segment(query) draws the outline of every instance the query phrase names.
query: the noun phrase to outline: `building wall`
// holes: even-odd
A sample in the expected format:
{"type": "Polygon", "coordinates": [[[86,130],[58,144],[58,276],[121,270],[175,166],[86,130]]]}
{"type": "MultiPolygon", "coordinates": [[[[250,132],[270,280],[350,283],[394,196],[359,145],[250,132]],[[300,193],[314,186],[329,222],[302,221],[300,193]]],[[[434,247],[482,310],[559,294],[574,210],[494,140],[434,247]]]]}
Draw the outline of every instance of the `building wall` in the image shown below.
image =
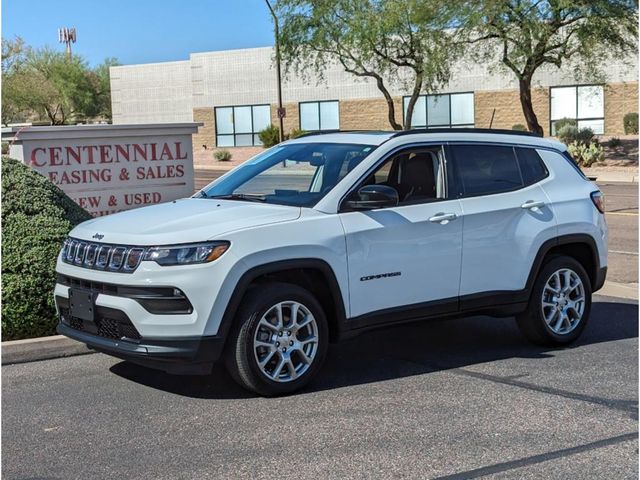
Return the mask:
{"type": "Polygon", "coordinates": [[[113,124],[165,123],[174,122],[189,122],[193,120],[192,99],[191,63],[187,61],[181,61],[139,65],[110,67],[110,82],[112,102],[113,124]]]}
{"type": "Polygon", "coordinates": [[[605,101],[604,105],[605,111],[605,132],[609,135],[624,135],[623,118],[626,113],[637,112],[639,99],[638,94],[638,82],[628,82],[626,83],[616,83],[607,85],[604,91],[605,97],[605,101]]]}
{"type": "MultiPolygon", "coordinates": [[[[512,89],[513,90],[491,91],[476,91],[474,95],[475,126],[482,128],[490,128],[510,129],[516,124],[521,124],[526,126],[526,121],[522,112],[518,90],[512,89]],[[490,122],[493,115],[493,123],[490,122]]],[[[549,90],[546,88],[535,88],[532,92],[532,101],[534,110],[538,118],[539,123],[543,127],[545,135],[548,135],[550,114],[549,111],[549,90]]]]}
{"type": "Polygon", "coordinates": [[[193,147],[195,152],[202,150],[215,148],[215,117],[213,108],[195,108],[193,111],[193,121],[205,124],[199,128],[197,133],[193,135],[193,147]]]}
{"type": "MultiPolygon", "coordinates": [[[[278,124],[276,104],[277,100],[276,78],[272,60],[273,48],[260,48],[191,54],[188,61],[112,67],[111,77],[114,123],[138,123],[180,121],[199,121],[205,124],[194,139],[194,149],[213,148],[215,144],[214,107],[270,103],[272,123],[278,124]]],[[[346,130],[369,129],[389,129],[386,103],[373,81],[354,77],[336,63],[326,68],[323,82],[312,75],[287,75],[283,84],[283,100],[287,115],[284,121],[285,134],[299,127],[299,101],[339,100],[340,128],[346,130]]],[[[451,80],[438,91],[442,93],[474,91],[475,123],[476,127],[489,127],[494,110],[493,128],[510,128],[516,123],[525,124],[520,105],[515,77],[504,69],[462,58],[452,68],[451,80]]],[[[625,113],[638,110],[638,58],[633,57],[607,60],[606,73],[609,83],[605,91],[605,133],[609,135],[623,135],[622,119],[625,113]]],[[[545,133],[549,134],[549,87],[589,82],[576,82],[572,65],[567,65],[560,70],[552,67],[541,68],[535,77],[533,96],[534,108],[545,133]]],[[[397,122],[402,122],[402,96],[409,91],[401,77],[388,83],[395,101],[397,122]]]]}

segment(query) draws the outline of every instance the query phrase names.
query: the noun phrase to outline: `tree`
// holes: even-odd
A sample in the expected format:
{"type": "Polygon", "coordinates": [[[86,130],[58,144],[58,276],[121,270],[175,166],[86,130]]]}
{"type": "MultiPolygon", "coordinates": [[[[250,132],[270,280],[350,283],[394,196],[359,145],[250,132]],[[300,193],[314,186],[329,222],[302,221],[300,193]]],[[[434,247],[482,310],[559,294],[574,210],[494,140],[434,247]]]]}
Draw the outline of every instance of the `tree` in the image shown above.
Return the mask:
{"type": "Polygon", "coordinates": [[[92,71],[80,56],[67,57],[64,53],[53,50],[48,47],[33,49],[25,45],[21,38],[2,42],[2,120],[5,125],[10,122],[45,119],[52,125],[60,125],[71,122],[84,121],[97,118],[111,120],[111,107],[109,77],[109,67],[118,63],[111,57],[92,71]]]}
{"type": "Polygon", "coordinates": [[[94,68],[93,72],[96,82],[95,86],[98,105],[98,115],[108,120],[112,119],[110,79],[110,67],[119,65],[118,59],[111,57],[105,59],[103,63],[94,68]]]}
{"type": "Polygon", "coordinates": [[[505,0],[469,1],[470,12],[466,18],[464,31],[469,34],[471,43],[482,43],[485,55],[495,57],[497,51],[501,63],[515,74],[519,83],[520,101],[529,131],[542,134],[543,130],[533,109],[531,91],[534,74],[543,66],[553,66],[560,68],[565,64],[571,65],[576,71],[577,76],[589,75],[592,79],[601,74],[599,65],[605,65],[608,58],[637,52],[638,30],[638,6],[635,0],[505,0]]]}
{"type": "Polygon", "coordinates": [[[277,0],[276,11],[281,25],[280,34],[281,54],[287,69],[303,75],[311,70],[321,79],[326,67],[335,62],[341,64],[344,70],[358,77],[374,79],[388,106],[388,121],[393,129],[400,130],[403,126],[396,119],[395,105],[389,88],[396,85],[411,92],[404,128],[409,130],[415,104],[420,93],[433,91],[449,79],[452,60],[460,46],[457,40],[457,31],[450,28],[456,13],[456,1],[430,0],[277,0]]]}

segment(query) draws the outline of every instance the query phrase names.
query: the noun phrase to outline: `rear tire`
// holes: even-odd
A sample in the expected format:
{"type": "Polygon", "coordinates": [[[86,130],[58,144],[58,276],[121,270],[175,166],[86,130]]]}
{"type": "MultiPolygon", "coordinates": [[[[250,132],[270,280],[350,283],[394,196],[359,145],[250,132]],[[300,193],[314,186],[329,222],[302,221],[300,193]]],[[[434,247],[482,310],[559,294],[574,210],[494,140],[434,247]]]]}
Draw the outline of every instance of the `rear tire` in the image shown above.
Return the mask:
{"type": "Polygon", "coordinates": [[[318,372],[325,358],[328,345],[328,330],[326,318],[322,307],[313,295],[303,288],[288,283],[272,283],[253,287],[244,297],[229,338],[225,355],[225,364],[230,374],[242,387],[264,396],[274,396],[292,393],[308,384],[318,372]]]}
{"type": "Polygon", "coordinates": [[[526,338],[533,343],[546,346],[561,346],[575,341],[581,334],[586,326],[590,314],[592,290],[590,279],[582,265],[572,257],[564,256],[556,256],[549,259],[542,267],[534,283],[527,310],[516,317],[519,328],[526,338]]]}

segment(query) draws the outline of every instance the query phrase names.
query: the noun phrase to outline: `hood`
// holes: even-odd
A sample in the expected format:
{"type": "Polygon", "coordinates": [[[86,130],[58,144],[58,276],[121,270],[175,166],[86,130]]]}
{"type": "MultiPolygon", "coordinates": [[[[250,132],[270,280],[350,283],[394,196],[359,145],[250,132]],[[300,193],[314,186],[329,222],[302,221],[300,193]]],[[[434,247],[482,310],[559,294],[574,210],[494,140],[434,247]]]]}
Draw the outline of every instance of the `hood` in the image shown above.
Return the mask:
{"type": "Polygon", "coordinates": [[[235,230],[286,221],[294,220],[300,216],[301,208],[297,207],[239,201],[190,198],[136,209],[90,220],[79,225],[71,231],[70,236],[85,240],[106,243],[148,246],[198,242],[213,239],[225,240],[222,235],[235,230]]]}

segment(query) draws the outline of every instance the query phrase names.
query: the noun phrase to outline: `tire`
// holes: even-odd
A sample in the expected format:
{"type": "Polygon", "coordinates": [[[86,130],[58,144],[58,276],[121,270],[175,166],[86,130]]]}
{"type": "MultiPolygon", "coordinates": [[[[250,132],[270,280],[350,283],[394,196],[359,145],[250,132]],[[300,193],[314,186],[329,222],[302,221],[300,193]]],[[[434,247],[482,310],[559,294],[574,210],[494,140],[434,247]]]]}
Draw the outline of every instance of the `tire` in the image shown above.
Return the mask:
{"type": "Polygon", "coordinates": [[[519,328],[526,338],[533,343],[545,346],[560,346],[568,344],[576,340],[581,334],[586,326],[590,315],[592,288],[590,280],[583,266],[570,256],[554,256],[547,261],[539,272],[534,284],[528,306],[526,311],[516,317],[519,328]],[[575,285],[572,290],[567,290],[571,285],[575,285]],[[583,296],[582,302],[578,301],[583,296]],[[557,289],[558,293],[552,291],[557,289]]]}
{"type": "Polygon", "coordinates": [[[243,299],[228,339],[225,355],[226,367],[232,377],[244,388],[263,396],[275,396],[289,394],[302,388],[312,380],[322,366],[328,347],[328,329],[326,317],[322,307],[315,297],[305,289],[288,283],[272,283],[257,286],[249,290],[243,299]],[[290,320],[295,313],[296,319],[295,324],[290,320]],[[282,321],[278,321],[280,309],[282,321]]]}

